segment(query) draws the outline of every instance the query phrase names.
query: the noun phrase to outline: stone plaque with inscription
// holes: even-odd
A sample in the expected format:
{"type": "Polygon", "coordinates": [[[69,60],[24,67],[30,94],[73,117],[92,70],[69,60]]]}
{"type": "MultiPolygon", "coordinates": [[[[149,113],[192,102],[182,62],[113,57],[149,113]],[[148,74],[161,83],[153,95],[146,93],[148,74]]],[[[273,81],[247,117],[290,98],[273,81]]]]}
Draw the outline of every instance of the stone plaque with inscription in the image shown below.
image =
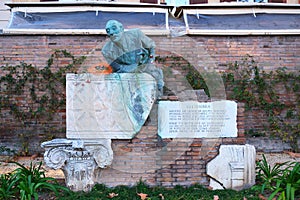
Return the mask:
{"type": "Polygon", "coordinates": [[[163,138],[207,138],[230,137],[237,137],[237,102],[224,100],[220,101],[202,103],[194,101],[181,102],[165,101],[160,101],[158,108],[158,134],[163,138]]]}

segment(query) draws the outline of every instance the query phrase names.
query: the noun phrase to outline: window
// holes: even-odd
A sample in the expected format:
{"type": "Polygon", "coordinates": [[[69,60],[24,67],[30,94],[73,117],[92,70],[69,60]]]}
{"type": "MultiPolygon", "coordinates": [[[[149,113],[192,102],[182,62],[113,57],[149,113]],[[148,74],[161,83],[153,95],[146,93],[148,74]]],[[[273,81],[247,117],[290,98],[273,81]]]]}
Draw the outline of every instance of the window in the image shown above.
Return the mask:
{"type": "Polygon", "coordinates": [[[149,4],[132,5],[118,4],[89,3],[79,4],[65,4],[57,3],[32,5],[12,3],[8,5],[13,9],[8,28],[3,28],[3,33],[36,34],[106,34],[105,27],[107,21],[111,19],[116,19],[123,23],[125,29],[140,28],[145,34],[154,35],[164,35],[179,36],[187,34],[204,35],[245,35],[300,34],[300,28],[299,24],[300,18],[300,7],[290,6],[286,4],[283,6],[279,5],[257,4],[253,5],[249,4],[244,7],[242,3],[237,5],[229,3],[211,5],[207,4],[199,4],[199,0],[196,5],[190,5],[178,7],[149,4]],[[41,5],[47,7],[38,7],[41,5]]]}
{"type": "Polygon", "coordinates": [[[266,3],[269,1],[267,0],[236,0],[239,2],[243,2],[254,3],[252,2],[259,3],[266,3]]]}
{"type": "Polygon", "coordinates": [[[287,1],[285,0],[268,0],[269,3],[287,3],[287,1]]]}
{"type": "Polygon", "coordinates": [[[223,2],[236,2],[236,0],[220,0],[221,4],[223,2]]]}
{"type": "Polygon", "coordinates": [[[208,0],[190,0],[190,4],[203,4],[208,3],[208,0]]]}
{"type": "Polygon", "coordinates": [[[257,9],[252,7],[238,8],[234,9],[234,7],[227,6],[226,10],[223,6],[221,10],[217,8],[197,9],[187,9],[183,11],[185,19],[187,26],[187,34],[222,35],[246,35],[253,34],[251,35],[282,34],[297,34],[300,32],[299,25],[298,26],[300,20],[299,9],[292,10],[272,9],[268,8],[262,9],[257,9]]]}
{"type": "Polygon", "coordinates": [[[138,28],[148,34],[168,34],[168,25],[167,21],[168,9],[157,8],[153,7],[150,8],[146,7],[114,7],[85,7],[80,4],[78,7],[70,6],[63,6],[51,7],[51,5],[45,9],[41,9],[41,7],[17,7],[13,8],[9,25],[7,31],[12,32],[24,32],[29,31],[38,32],[75,33],[73,32],[84,33],[90,33],[105,34],[105,25],[108,20],[113,19],[120,21],[123,25],[125,29],[138,28]]]}
{"type": "Polygon", "coordinates": [[[158,1],[156,0],[140,0],[141,3],[145,3],[158,4],[158,1]]]}

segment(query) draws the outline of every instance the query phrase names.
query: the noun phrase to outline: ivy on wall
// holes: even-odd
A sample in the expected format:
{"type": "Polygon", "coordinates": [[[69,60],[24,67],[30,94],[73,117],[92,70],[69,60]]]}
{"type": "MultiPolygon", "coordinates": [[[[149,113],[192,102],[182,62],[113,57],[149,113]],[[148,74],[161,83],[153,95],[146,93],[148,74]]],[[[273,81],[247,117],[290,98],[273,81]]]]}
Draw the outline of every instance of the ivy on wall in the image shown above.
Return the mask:
{"type": "MultiPolygon", "coordinates": [[[[292,73],[283,68],[273,71],[267,72],[260,69],[252,56],[248,56],[239,61],[237,61],[228,65],[228,69],[222,73],[223,80],[228,97],[230,99],[245,103],[246,108],[249,112],[256,110],[263,112],[267,120],[265,127],[265,133],[257,133],[255,129],[247,130],[248,134],[253,135],[266,135],[277,136],[290,143],[294,151],[300,152],[296,141],[300,138],[300,77],[299,73],[292,73]]],[[[47,122],[61,109],[65,109],[65,73],[70,72],[76,73],[79,67],[85,59],[85,57],[76,58],[68,52],[64,50],[57,50],[52,54],[44,68],[39,68],[25,63],[15,66],[1,66],[0,89],[0,115],[5,114],[5,111],[9,111],[11,115],[25,127],[35,123],[41,123],[43,120],[47,122]],[[64,65],[61,63],[69,63],[64,65]]],[[[169,58],[170,62],[180,64],[182,69],[186,71],[186,78],[194,89],[204,89],[209,96],[209,91],[205,81],[200,73],[195,70],[188,62],[184,62],[177,56],[169,58]]],[[[25,153],[28,148],[28,139],[24,139],[23,146],[25,153]]],[[[156,59],[158,63],[164,63],[168,60],[158,57],[156,59]]],[[[212,80],[215,75],[210,73],[204,75],[212,80]]],[[[53,128],[52,132],[56,132],[53,128]]]]}
{"type": "MultiPolygon", "coordinates": [[[[237,61],[229,64],[227,70],[222,73],[223,82],[227,93],[227,98],[233,100],[245,103],[246,111],[252,112],[254,111],[258,111],[263,113],[262,117],[266,117],[267,124],[263,124],[265,128],[264,133],[259,133],[254,129],[246,130],[250,136],[259,136],[264,135],[278,137],[284,141],[289,143],[294,151],[299,152],[299,148],[297,142],[300,137],[300,71],[296,73],[289,72],[284,68],[280,68],[275,71],[266,72],[259,68],[253,57],[249,56],[245,56],[241,61],[237,61]]],[[[191,67],[186,75],[187,79],[194,89],[204,89],[209,96],[209,92],[206,83],[201,74],[191,67]]],[[[210,76],[214,76],[213,72],[210,76]]]]}
{"type": "MultiPolygon", "coordinates": [[[[68,52],[64,50],[56,50],[48,60],[46,66],[42,68],[39,68],[30,64],[22,63],[20,65],[12,66],[2,66],[1,68],[0,87],[1,85],[0,94],[0,114],[3,121],[5,118],[6,112],[9,112],[15,121],[18,121],[22,128],[24,127],[43,122],[48,123],[58,111],[65,108],[65,87],[66,83],[65,78],[65,74],[68,72],[76,73],[79,67],[85,59],[85,57],[76,58],[68,52]]],[[[25,139],[27,136],[23,134],[20,135],[23,145],[23,151],[28,152],[29,138],[25,139]]],[[[6,123],[2,121],[1,123],[6,123]]]]}
{"type": "MultiPolygon", "coordinates": [[[[240,61],[230,64],[227,72],[223,74],[223,77],[226,88],[232,92],[229,98],[244,102],[247,110],[258,110],[263,112],[265,117],[267,117],[267,124],[265,128],[266,135],[271,136],[279,137],[284,141],[289,142],[294,151],[299,152],[299,148],[297,142],[300,137],[300,72],[289,72],[284,68],[278,68],[277,70],[268,72],[261,70],[258,66],[253,57],[247,56],[240,61]]],[[[254,130],[248,130],[248,133],[253,134],[254,130]]]]}

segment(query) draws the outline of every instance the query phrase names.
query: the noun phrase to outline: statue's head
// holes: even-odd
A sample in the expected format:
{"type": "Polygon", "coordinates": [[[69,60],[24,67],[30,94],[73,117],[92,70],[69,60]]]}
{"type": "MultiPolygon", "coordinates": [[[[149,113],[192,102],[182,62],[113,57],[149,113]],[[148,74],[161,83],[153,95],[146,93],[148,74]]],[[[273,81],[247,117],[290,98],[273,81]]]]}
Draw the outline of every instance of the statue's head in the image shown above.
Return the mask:
{"type": "Polygon", "coordinates": [[[119,21],[115,20],[109,20],[106,24],[106,30],[107,34],[113,42],[116,42],[120,40],[123,34],[124,30],[123,26],[119,21]]]}

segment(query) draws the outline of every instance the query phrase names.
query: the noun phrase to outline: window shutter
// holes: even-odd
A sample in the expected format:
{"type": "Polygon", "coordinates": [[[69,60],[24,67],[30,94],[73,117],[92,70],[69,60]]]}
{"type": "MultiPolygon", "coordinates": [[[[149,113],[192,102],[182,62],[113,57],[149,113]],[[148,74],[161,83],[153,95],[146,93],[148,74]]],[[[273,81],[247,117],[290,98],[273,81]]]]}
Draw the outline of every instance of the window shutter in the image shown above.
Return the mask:
{"type": "Polygon", "coordinates": [[[286,0],[268,0],[268,3],[286,3],[286,0]]]}
{"type": "Polygon", "coordinates": [[[146,3],[157,4],[158,2],[158,0],[140,0],[141,3],[146,3]]]}
{"type": "Polygon", "coordinates": [[[236,0],[220,0],[221,4],[223,2],[236,2],[236,0]]]}
{"type": "Polygon", "coordinates": [[[190,4],[203,4],[208,3],[208,0],[190,0],[190,4]]]}

